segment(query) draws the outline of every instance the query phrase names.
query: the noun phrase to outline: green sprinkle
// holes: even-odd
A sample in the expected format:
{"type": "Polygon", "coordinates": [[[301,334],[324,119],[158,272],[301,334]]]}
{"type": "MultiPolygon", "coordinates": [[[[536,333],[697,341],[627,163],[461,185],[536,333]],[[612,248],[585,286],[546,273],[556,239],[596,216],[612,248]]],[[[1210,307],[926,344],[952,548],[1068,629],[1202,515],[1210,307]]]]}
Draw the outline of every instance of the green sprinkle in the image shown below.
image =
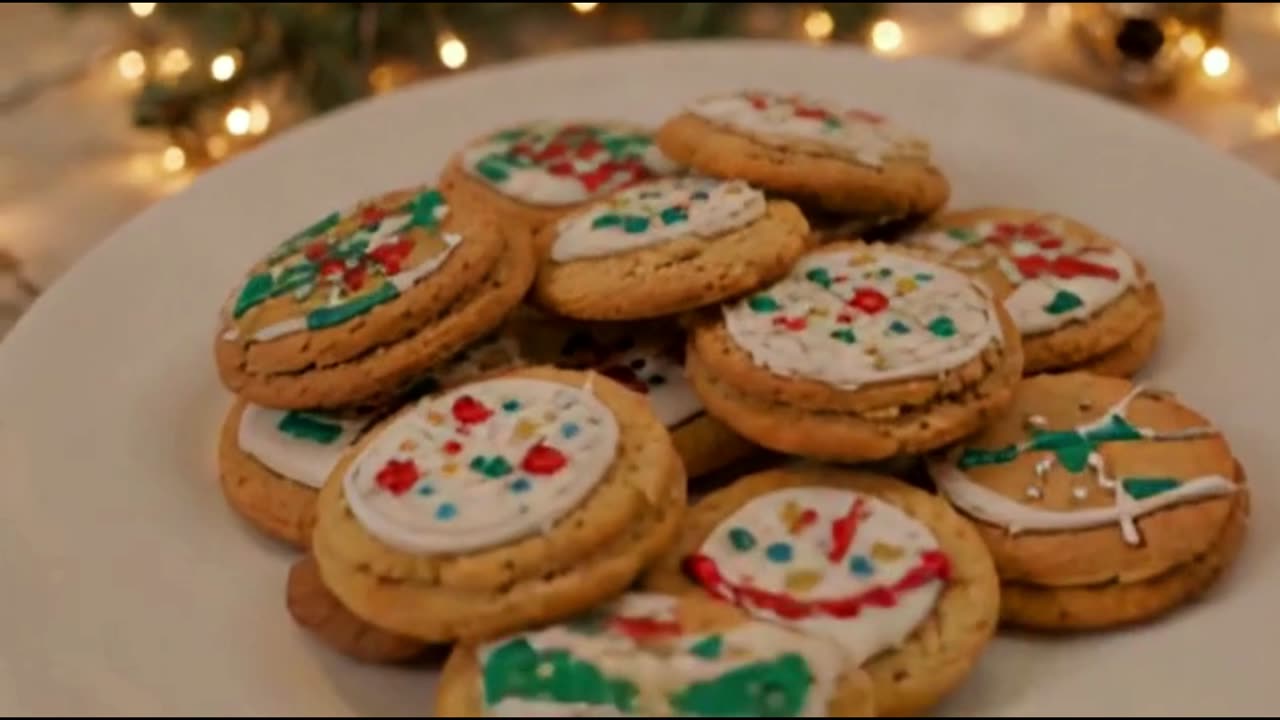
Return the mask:
{"type": "Polygon", "coordinates": [[[735,527],[729,531],[728,536],[731,544],[736,550],[744,552],[751,550],[756,545],[756,541],[753,535],[746,529],[739,527],[735,527]]]}
{"type": "Polygon", "coordinates": [[[825,268],[818,267],[808,270],[805,275],[806,279],[824,288],[831,288],[832,280],[829,273],[825,268]]]}
{"type": "Polygon", "coordinates": [[[777,311],[780,307],[777,301],[769,295],[756,295],[748,299],[748,307],[753,311],[759,313],[767,313],[777,311]]]}
{"type": "Polygon", "coordinates": [[[894,320],[889,326],[890,332],[900,335],[906,334],[910,332],[910,327],[901,321],[899,320],[894,320]]]}
{"type": "Polygon", "coordinates": [[[1066,290],[1059,290],[1049,304],[1043,307],[1044,311],[1052,315],[1059,315],[1081,307],[1084,304],[1080,297],[1066,290]]]}
{"type": "Polygon", "coordinates": [[[856,336],[852,329],[846,328],[840,328],[830,333],[830,337],[846,344],[854,344],[856,341],[856,336]]]}
{"type": "Polygon", "coordinates": [[[954,322],[949,316],[939,316],[929,323],[928,328],[930,332],[936,336],[943,338],[949,338],[955,335],[956,331],[954,322]]]}

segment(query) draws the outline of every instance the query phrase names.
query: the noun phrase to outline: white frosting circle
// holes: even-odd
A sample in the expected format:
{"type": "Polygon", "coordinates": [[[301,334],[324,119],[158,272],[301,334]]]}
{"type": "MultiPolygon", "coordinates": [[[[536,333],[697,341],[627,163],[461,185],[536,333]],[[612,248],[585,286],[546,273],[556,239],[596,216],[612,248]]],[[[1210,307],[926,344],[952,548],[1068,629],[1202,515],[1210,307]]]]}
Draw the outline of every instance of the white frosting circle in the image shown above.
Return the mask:
{"type": "Polygon", "coordinates": [[[279,475],[319,490],[337,465],[344,451],[352,445],[372,420],[368,417],[342,418],[316,413],[272,409],[249,403],[245,405],[239,419],[237,441],[239,448],[279,475]]]}

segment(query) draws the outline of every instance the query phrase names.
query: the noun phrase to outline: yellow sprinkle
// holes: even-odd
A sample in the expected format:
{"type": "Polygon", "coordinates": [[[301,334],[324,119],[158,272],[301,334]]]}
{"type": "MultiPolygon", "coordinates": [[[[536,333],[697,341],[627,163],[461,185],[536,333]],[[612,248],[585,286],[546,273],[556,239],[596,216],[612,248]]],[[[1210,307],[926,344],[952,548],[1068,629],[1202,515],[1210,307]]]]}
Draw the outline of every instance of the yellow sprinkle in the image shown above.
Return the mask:
{"type": "Polygon", "coordinates": [[[873,545],[871,551],[872,558],[877,561],[888,562],[896,560],[902,556],[904,551],[901,547],[877,541],[873,545]]]}
{"type": "Polygon", "coordinates": [[[440,425],[444,423],[445,417],[440,413],[434,411],[428,412],[427,418],[428,422],[433,425],[440,425]]]}
{"type": "Polygon", "coordinates": [[[856,267],[874,263],[875,259],[873,255],[866,253],[862,253],[851,258],[847,264],[851,267],[856,267]]]}
{"type": "Polygon", "coordinates": [[[781,510],[780,515],[783,524],[789,528],[793,526],[800,514],[800,509],[797,503],[793,501],[788,501],[781,510]]]}
{"type": "Polygon", "coordinates": [[[804,592],[809,590],[816,586],[822,579],[822,575],[818,572],[807,570],[798,570],[787,574],[785,582],[787,589],[793,592],[804,592]]]}
{"type": "Polygon", "coordinates": [[[407,439],[401,443],[398,449],[403,452],[412,452],[418,448],[418,443],[411,439],[407,439]]]}
{"type": "Polygon", "coordinates": [[[826,308],[820,307],[814,307],[809,310],[808,316],[813,317],[820,318],[828,316],[829,312],[826,308]]]}
{"type": "Polygon", "coordinates": [[[918,288],[918,283],[914,278],[908,277],[902,277],[897,280],[896,287],[897,293],[900,295],[904,295],[913,291],[918,288]]]}
{"type": "Polygon", "coordinates": [[[448,475],[453,475],[457,473],[458,469],[458,464],[450,462],[452,463],[446,463],[442,468],[443,474],[448,475]]]}
{"type": "Polygon", "coordinates": [[[527,419],[522,419],[518,422],[514,432],[516,439],[523,440],[533,437],[538,430],[539,426],[533,422],[527,419]]]}

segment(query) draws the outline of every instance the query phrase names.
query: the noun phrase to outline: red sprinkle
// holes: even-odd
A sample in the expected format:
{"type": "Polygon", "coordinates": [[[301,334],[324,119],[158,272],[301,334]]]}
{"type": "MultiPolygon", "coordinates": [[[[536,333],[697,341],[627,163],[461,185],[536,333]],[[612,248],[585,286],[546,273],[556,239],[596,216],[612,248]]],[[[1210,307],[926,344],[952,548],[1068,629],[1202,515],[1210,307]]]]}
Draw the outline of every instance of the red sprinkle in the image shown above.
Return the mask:
{"type": "Polygon", "coordinates": [[[361,212],[361,222],[365,225],[374,225],[380,223],[386,217],[387,213],[379,207],[375,206],[367,206],[361,212]]]}
{"type": "Polygon", "coordinates": [[[333,276],[342,275],[345,270],[345,266],[341,260],[334,259],[330,259],[322,262],[319,269],[320,276],[333,276]]]}
{"type": "Polygon", "coordinates": [[[529,473],[537,475],[548,475],[553,474],[563,468],[568,463],[565,455],[558,450],[539,441],[527,452],[521,463],[521,469],[529,473]]]}
{"type": "Polygon", "coordinates": [[[841,323],[852,323],[852,316],[846,313],[841,313],[837,315],[837,321],[841,323]]]}
{"type": "Polygon", "coordinates": [[[401,495],[411,489],[421,475],[413,460],[392,460],[388,461],[375,476],[375,481],[379,486],[397,496],[401,495]]]}
{"type": "Polygon", "coordinates": [[[821,120],[825,119],[828,114],[825,110],[818,108],[797,105],[794,110],[794,115],[798,117],[821,120]]]}
{"type": "Polygon", "coordinates": [[[633,639],[640,641],[657,637],[679,635],[684,632],[679,622],[669,621],[664,621],[647,618],[615,617],[610,622],[610,626],[615,630],[633,639]]]}
{"type": "Polygon", "coordinates": [[[847,513],[833,522],[831,528],[832,545],[828,555],[828,560],[833,563],[840,563],[855,538],[859,521],[864,507],[864,501],[860,496],[854,502],[847,513]]]}
{"type": "Polygon", "coordinates": [[[778,316],[774,318],[773,323],[775,326],[779,326],[791,331],[799,331],[804,330],[807,326],[807,320],[803,317],[778,316]]]}
{"type": "Polygon", "coordinates": [[[443,446],[443,451],[448,454],[454,455],[462,451],[462,446],[457,440],[448,440],[443,446]]]}
{"type": "Polygon", "coordinates": [[[352,268],[348,268],[344,274],[344,283],[347,289],[353,292],[360,290],[366,280],[367,272],[366,268],[361,265],[352,268]]]}
{"type": "Polygon", "coordinates": [[[382,267],[387,274],[392,275],[400,273],[402,264],[414,250],[414,241],[407,236],[403,236],[393,243],[381,245],[369,251],[368,256],[382,267]]]}
{"type": "Polygon", "coordinates": [[[486,421],[493,414],[491,410],[470,395],[463,395],[454,401],[451,411],[454,418],[464,425],[480,423],[486,421]]]}
{"type": "Polygon", "coordinates": [[[889,300],[884,294],[873,288],[860,288],[855,291],[854,297],[850,300],[848,304],[870,314],[875,314],[885,309],[889,305],[889,300]]]}
{"type": "Polygon", "coordinates": [[[327,256],[329,249],[328,244],[323,241],[317,241],[308,245],[304,252],[305,257],[313,262],[317,262],[327,256]]]}
{"type": "Polygon", "coordinates": [[[550,174],[558,176],[566,176],[574,174],[574,168],[571,163],[560,161],[551,164],[547,166],[547,170],[550,174]]]}

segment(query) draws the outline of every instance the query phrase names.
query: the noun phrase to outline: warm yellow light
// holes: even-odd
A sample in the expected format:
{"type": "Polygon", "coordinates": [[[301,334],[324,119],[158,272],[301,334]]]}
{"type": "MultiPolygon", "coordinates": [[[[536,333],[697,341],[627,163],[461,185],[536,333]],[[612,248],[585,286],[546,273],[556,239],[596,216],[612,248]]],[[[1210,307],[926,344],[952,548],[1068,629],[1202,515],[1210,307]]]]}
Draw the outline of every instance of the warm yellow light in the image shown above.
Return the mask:
{"type": "Polygon", "coordinates": [[[1204,73],[1210,77],[1220,77],[1226,74],[1230,68],[1231,62],[1231,58],[1227,50],[1221,47],[1214,47],[1207,50],[1201,58],[1201,63],[1204,73]]]}
{"type": "Polygon", "coordinates": [[[117,69],[121,76],[129,80],[135,80],[143,76],[146,71],[146,59],[138,50],[129,50],[120,54],[117,60],[117,69]]]}
{"type": "Polygon", "coordinates": [[[1273,5],[1272,15],[1272,19],[1275,25],[1280,26],[1280,2],[1273,5]]]}
{"type": "Polygon", "coordinates": [[[1072,17],[1071,5],[1068,3],[1053,3],[1049,5],[1047,12],[1047,19],[1050,26],[1056,30],[1063,30],[1070,24],[1072,17]]]}
{"type": "Polygon", "coordinates": [[[824,40],[830,37],[834,31],[835,23],[830,13],[823,9],[818,9],[806,15],[803,24],[805,34],[812,40],[824,40]]]}
{"type": "Polygon", "coordinates": [[[1193,30],[1186,33],[1179,39],[1179,46],[1183,53],[1191,57],[1199,57],[1205,52],[1205,42],[1204,38],[1200,33],[1193,30]]]}
{"type": "Polygon", "coordinates": [[[901,26],[893,20],[884,19],[876,22],[872,27],[870,36],[873,49],[883,53],[889,53],[895,51],[903,44],[903,32],[901,26]]]}
{"type": "Polygon", "coordinates": [[[468,57],[467,46],[458,38],[450,33],[441,36],[438,45],[438,53],[441,61],[448,69],[455,70],[466,64],[468,57]]]}
{"type": "Polygon", "coordinates": [[[134,15],[138,17],[148,17],[153,13],[158,3],[128,3],[129,8],[134,15]]]}
{"type": "Polygon", "coordinates": [[[270,113],[268,108],[262,101],[254,99],[249,105],[249,110],[250,120],[248,129],[251,134],[258,135],[263,134],[268,129],[270,122],[270,113]]]}
{"type": "Polygon", "coordinates": [[[225,126],[229,133],[236,136],[240,136],[245,135],[249,131],[252,120],[251,114],[249,110],[243,107],[238,106],[231,109],[227,114],[225,120],[225,126]]]}
{"type": "Polygon", "coordinates": [[[171,173],[175,173],[183,169],[186,163],[186,155],[182,148],[175,145],[171,145],[163,151],[161,159],[162,168],[171,173]]]}
{"type": "Polygon", "coordinates": [[[217,160],[225,157],[230,148],[228,139],[224,136],[219,134],[210,136],[205,143],[206,151],[210,158],[217,160]]]}
{"type": "Polygon", "coordinates": [[[179,47],[175,47],[166,51],[161,58],[159,65],[159,70],[162,75],[169,76],[175,76],[180,75],[190,69],[192,63],[191,58],[187,51],[183,48],[179,47]]]}
{"type": "Polygon", "coordinates": [[[226,81],[233,77],[239,67],[236,58],[230,53],[222,53],[214,58],[210,65],[210,72],[212,77],[218,81],[226,81]]]}
{"type": "Polygon", "coordinates": [[[1023,3],[974,3],[968,5],[963,12],[963,22],[971,32],[984,37],[996,37],[1010,32],[1021,23],[1025,14],[1025,7],[1023,3]]]}
{"type": "Polygon", "coordinates": [[[599,4],[594,2],[589,3],[583,2],[578,2],[576,3],[570,3],[573,9],[579,13],[584,14],[588,13],[594,10],[599,4]]]}

